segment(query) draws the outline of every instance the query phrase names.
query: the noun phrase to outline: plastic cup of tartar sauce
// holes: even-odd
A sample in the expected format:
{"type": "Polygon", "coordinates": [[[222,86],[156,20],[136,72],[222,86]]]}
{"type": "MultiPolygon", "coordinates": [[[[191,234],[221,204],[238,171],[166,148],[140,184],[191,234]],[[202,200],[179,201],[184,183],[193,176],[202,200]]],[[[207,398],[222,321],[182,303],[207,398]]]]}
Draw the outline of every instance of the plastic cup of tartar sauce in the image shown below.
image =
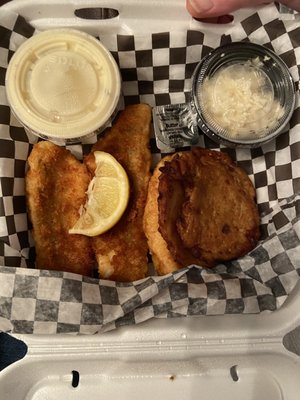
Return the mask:
{"type": "Polygon", "coordinates": [[[6,90],[8,101],[13,112],[26,130],[38,136],[61,144],[66,143],[76,143],[104,129],[109,124],[115,113],[119,101],[121,89],[121,81],[119,69],[110,52],[103,46],[99,40],[88,34],[74,29],[51,29],[35,35],[22,44],[15,53],[9,63],[6,75],[6,90]]]}

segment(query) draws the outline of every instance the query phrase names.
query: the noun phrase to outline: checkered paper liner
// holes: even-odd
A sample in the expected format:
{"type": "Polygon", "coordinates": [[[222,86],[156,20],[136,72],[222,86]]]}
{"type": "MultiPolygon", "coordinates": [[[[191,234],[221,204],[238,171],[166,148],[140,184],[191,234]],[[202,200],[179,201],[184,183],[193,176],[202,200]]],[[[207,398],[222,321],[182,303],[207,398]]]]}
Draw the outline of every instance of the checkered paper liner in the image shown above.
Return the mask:
{"type": "MultiPolygon", "coordinates": [[[[63,272],[34,269],[34,245],[29,230],[24,189],[24,178],[27,157],[37,138],[25,132],[11,112],[7,102],[4,85],[7,65],[14,52],[22,42],[37,32],[22,16],[8,11],[0,12],[0,171],[1,177],[0,220],[0,329],[17,333],[93,333],[107,331],[123,325],[136,324],[155,317],[165,318],[183,316],[255,313],[273,311],[280,307],[298,282],[300,271],[300,111],[299,101],[300,28],[295,21],[285,26],[275,5],[269,5],[237,20],[234,24],[225,25],[222,36],[205,23],[200,31],[168,32],[142,36],[125,35],[101,36],[100,39],[112,53],[120,68],[123,81],[123,104],[146,102],[153,106],[157,105],[181,103],[188,100],[192,73],[199,60],[213,48],[231,41],[251,41],[262,44],[272,49],[284,59],[292,74],[297,88],[297,104],[289,128],[274,141],[256,149],[228,149],[217,145],[201,134],[199,145],[207,148],[225,151],[248,173],[256,188],[258,205],[261,215],[262,238],[258,246],[245,257],[210,270],[195,265],[162,277],[152,276],[133,283],[121,283],[90,278],[63,272]]],[[[73,154],[79,158],[90,149],[91,143],[82,145],[67,145],[73,154]]],[[[150,143],[153,156],[153,167],[164,154],[157,149],[154,136],[150,143]]]]}

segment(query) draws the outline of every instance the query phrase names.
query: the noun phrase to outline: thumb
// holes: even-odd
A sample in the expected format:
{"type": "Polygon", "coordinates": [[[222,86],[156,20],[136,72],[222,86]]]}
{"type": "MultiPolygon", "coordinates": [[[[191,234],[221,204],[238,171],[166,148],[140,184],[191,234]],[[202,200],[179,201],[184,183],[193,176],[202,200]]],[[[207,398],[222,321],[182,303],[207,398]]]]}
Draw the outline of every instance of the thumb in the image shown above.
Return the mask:
{"type": "MultiPolygon", "coordinates": [[[[186,7],[188,11],[193,17],[200,18],[216,17],[217,16],[225,15],[234,11],[241,8],[257,6],[265,3],[269,3],[271,1],[261,0],[186,0],[186,7]]],[[[292,1],[299,3],[299,0],[289,0],[292,1]]],[[[288,2],[288,0],[285,1],[288,2]]]]}

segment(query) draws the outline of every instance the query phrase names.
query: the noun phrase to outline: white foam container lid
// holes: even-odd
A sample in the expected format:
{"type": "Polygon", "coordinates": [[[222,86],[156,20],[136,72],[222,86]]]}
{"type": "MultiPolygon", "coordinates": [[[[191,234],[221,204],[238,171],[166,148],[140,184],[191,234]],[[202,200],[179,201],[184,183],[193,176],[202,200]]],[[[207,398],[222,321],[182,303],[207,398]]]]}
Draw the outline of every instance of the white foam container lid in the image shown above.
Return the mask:
{"type": "MultiPolygon", "coordinates": [[[[193,317],[173,319],[157,319],[135,326],[126,327],[100,335],[88,336],[56,335],[47,336],[27,335],[14,335],[28,345],[28,353],[23,359],[9,366],[0,373],[0,396],[1,400],[107,399],[138,399],[151,400],[159,398],[189,400],[227,399],[260,400],[278,399],[298,400],[300,391],[300,358],[286,349],[283,344],[283,337],[300,324],[300,284],[298,284],[283,306],[275,312],[267,312],[255,315],[232,315],[193,317]]],[[[185,11],[185,0],[117,0],[113,1],[81,0],[13,0],[2,8],[18,12],[40,30],[60,27],[81,29],[93,35],[112,33],[132,34],[177,30],[201,29],[202,24],[192,19],[185,11]],[[87,20],[75,18],[74,10],[98,6],[117,9],[120,13],[117,18],[101,20],[87,20]]],[[[250,10],[238,11],[235,20],[242,19],[250,10]]],[[[222,32],[222,25],[212,27],[222,32]]]]}

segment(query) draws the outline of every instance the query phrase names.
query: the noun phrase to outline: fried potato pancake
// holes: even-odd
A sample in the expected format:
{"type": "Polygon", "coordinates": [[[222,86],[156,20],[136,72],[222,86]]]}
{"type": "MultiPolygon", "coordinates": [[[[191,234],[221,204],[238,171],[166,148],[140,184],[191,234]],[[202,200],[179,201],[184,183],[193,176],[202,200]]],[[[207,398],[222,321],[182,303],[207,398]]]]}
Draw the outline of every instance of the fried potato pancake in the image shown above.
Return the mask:
{"type": "Polygon", "coordinates": [[[125,212],[118,223],[107,232],[92,238],[92,242],[98,264],[100,277],[117,281],[134,281],[145,277],[148,270],[148,245],[143,229],[143,216],[150,176],[151,156],[149,148],[151,117],[151,107],[145,104],[129,105],[122,111],[113,125],[98,141],[93,147],[91,153],[85,157],[84,161],[90,171],[94,173],[96,166],[93,151],[104,151],[113,155],[126,171],[130,182],[130,194],[129,203],[125,212]]]}
{"type": "Polygon", "coordinates": [[[158,163],[149,182],[147,200],[144,214],[143,223],[144,231],[148,241],[148,244],[154,266],[156,271],[160,276],[177,270],[182,266],[174,260],[170,252],[164,239],[159,231],[158,208],[158,198],[159,194],[158,190],[159,182],[159,178],[161,174],[160,170],[166,162],[172,159],[172,156],[166,156],[158,163]]]}
{"type": "Polygon", "coordinates": [[[255,199],[255,190],[246,172],[237,166],[227,154],[195,147],[192,151],[177,153],[165,159],[158,165],[150,182],[144,222],[145,231],[158,273],[165,273],[193,264],[201,265],[205,267],[213,267],[218,263],[234,259],[244,255],[254,248],[259,238],[259,216],[255,199]],[[155,223],[151,229],[149,220],[155,223]]]}
{"type": "Polygon", "coordinates": [[[86,167],[64,148],[47,141],[42,141],[34,145],[28,159],[28,168],[25,179],[25,185],[28,213],[33,226],[33,236],[35,241],[36,255],[36,267],[40,269],[60,270],[85,275],[91,275],[95,260],[90,240],[87,236],[77,235],[71,235],[67,232],[75,223],[79,216],[79,209],[86,199],[86,192],[90,179],[90,175],[86,167]]]}

